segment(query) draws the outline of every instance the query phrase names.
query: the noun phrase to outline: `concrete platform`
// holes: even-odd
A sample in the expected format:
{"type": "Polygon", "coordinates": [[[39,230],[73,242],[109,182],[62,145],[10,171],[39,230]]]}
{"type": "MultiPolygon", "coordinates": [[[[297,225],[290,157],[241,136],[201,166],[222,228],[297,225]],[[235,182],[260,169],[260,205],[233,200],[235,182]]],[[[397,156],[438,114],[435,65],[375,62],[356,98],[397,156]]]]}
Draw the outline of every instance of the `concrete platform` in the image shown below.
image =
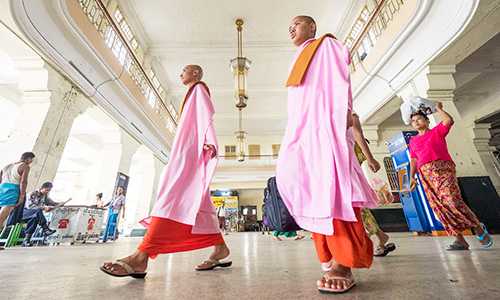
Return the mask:
{"type": "Polygon", "coordinates": [[[272,237],[258,232],[231,233],[226,240],[232,252],[230,257],[234,265],[228,269],[200,272],[194,270],[195,265],[202,262],[209,255],[211,248],[191,252],[161,255],[150,263],[146,279],[118,278],[105,275],[98,268],[101,262],[123,257],[133,252],[142,238],[121,238],[115,243],[48,246],[35,246],[31,248],[13,247],[0,252],[0,299],[150,299],[357,299],[500,299],[500,235],[493,235],[494,245],[488,249],[483,249],[473,235],[466,237],[471,246],[469,251],[445,251],[444,247],[453,240],[449,237],[415,236],[411,233],[391,233],[391,241],[399,247],[385,258],[374,258],[373,268],[353,271],[358,283],[349,293],[341,295],[323,295],[316,290],[316,280],[321,278],[323,274],[316,256],[314,246],[309,233],[305,233],[306,239],[298,241],[285,239],[281,242],[272,241],[272,237]]]}

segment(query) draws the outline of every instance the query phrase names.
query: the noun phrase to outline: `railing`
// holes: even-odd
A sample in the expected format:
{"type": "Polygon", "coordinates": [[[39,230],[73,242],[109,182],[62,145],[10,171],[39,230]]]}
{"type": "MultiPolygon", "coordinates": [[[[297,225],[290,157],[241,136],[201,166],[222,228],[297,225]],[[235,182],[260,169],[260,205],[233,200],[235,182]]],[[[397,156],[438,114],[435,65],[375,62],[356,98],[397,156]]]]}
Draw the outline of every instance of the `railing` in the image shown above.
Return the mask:
{"type": "Polygon", "coordinates": [[[78,0],[83,11],[102,37],[117,59],[127,72],[148,101],[149,105],[153,108],[167,128],[171,133],[175,135],[177,123],[167,108],[158,90],[156,89],[132,50],[116,24],[101,1],[102,0],[78,0]]]}
{"type": "MultiPolygon", "coordinates": [[[[382,0],[381,2],[370,18],[368,22],[366,22],[364,28],[359,36],[350,48],[351,54],[351,62],[350,69],[351,73],[357,70],[362,62],[380,38],[382,34],[392,20],[403,4],[403,0],[382,0]]],[[[355,38],[351,36],[347,36],[346,41],[349,41],[355,38]]],[[[353,30],[349,33],[353,35],[353,30]]],[[[359,33],[359,30],[354,32],[359,33]]]]}
{"type": "Polygon", "coordinates": [[[237,161],[237,156],[220,156],[219,158],[218,167],[276,167],[278,155],[246,155],[244,161],[242,162],[237,161]]]}

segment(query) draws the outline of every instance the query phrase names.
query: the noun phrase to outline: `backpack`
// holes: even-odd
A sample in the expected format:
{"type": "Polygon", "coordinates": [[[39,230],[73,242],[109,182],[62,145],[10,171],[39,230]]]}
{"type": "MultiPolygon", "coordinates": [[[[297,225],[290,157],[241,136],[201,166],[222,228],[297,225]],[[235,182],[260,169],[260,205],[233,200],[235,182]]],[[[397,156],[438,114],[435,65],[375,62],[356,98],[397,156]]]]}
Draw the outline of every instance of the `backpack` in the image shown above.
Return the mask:
{"type": "Polygon", "coordinates": [[[268,227],[272,230],[276,230],[282,232],[290,232],[298,230],[302,230],[296,223],[293,217],[292,217],[279,194],[276,183],[276,177],[272,177],[267,181],[267,186],[264,192],[265,196],[265,201],[267,213],[267,217],[268,227]]]}

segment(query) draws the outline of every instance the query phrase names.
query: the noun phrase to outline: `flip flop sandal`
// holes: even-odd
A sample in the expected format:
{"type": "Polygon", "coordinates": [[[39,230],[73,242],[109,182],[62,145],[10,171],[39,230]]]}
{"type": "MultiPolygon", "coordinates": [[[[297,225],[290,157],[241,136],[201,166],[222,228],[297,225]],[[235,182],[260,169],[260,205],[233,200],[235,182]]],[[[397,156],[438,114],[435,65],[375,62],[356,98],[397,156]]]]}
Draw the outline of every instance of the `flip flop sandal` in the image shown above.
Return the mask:
{"type": "Polygon", "coordinates": [[[457,246],[455,247],[445,247],[445,250],[451,251],[462,250],[469,250],[469,248],[467,247],[465,247],[457,243],[453,243],[449,245],[452,246],[457,246]]]}
{"type": "Polygon", "coordinates": [[[335,279],[347,281],[348,285],[347,288],[343,289],[330,288],[324,287],[318,287],[319,292],[329,294],[335,294],[344,293],[348,291],[357,284],[356,283],[353,277],[350,279],[346,277],[328,277],[326,274],[324,277],[326,281],[335,279]]]}
{"type": "Polygon", "coordinates": [[[207,262],[212,264],[212,266],[208,268],[199,269],[201,268],[195,268],[196,271],[203,271],[212,270],[217,267],[226,268],[232,265],[232,261],[226,262],[221,262],[217,260],[212,259],[208,259],[203,263],[207,262]]]}
{"type": "Polygon", "coordinates": [[[395,244],[394,243],[390,243],[384,246],[377,246],[376,252],[380,251],[382,248],[384,251],[384,252],[380,254],[374,254],[374,256],[379,257],[384,257],[390,252],[394,251],[396,248],[395,244]]]}
{"type": "Polygon", "coordinates": [[[133,268],[129,265],[126,263],[122,261],[115,261],[111,262],[111,264],[115,264],[120,266],[126,270],[127,274],[116,274],[109,270],[101,266],[100,269],[105,273],[112,276],[117,277],[125,277],[130,276],[134,278],[141,279],[145,277],[147,273],[148,272],[135,272],[133,268]]]}
{"type": "Polygon", "coordinates": [[[488,236],[490,241],[489,242],[488,244],[482,244],[481,246],[485,248],[487,248],[491,246],[493,242],[491,237],[488,232],[485,225],[483,223],[479,223],[484,230],[484,233],[480,236],[476,235],[477,238],[482,242],[486,236],[488,236]]]}

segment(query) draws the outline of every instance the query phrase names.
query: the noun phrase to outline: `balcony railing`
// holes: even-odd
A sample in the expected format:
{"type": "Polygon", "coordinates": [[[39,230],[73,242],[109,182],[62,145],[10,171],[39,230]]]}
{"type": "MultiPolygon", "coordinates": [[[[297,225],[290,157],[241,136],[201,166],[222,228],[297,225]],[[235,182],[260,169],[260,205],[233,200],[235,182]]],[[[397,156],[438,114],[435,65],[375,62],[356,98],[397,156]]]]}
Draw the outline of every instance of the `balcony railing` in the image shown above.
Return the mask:
{"type": "Polygon", "coordinates": [[[219,158],[218,167],[276,167],[278,155],[246,155],[244,161],[242,162],[237,161],[236,156],[220,156],[219,158]]]}
{"type": "Polygon", "coordinates": [[[354,43],[350,43],[351,59],[350,72],[355,72],[360,66],[362,62],[378,41],[384,31],[392,20],[403,4],[403,0],[382,0],[377,8],[366,23],[364,28],[358,38],[350,35],[359,34],[359,31],[352,30],[346,39],[348,41],[357,40],[354,43]]]}
{"type": "Polygon", "coordinates": [[[174,135],[176,130],[177,122],[170,112],[167,108],[159,92],[154,86],[151,80],[147,75],[141,64],[136,57],[133,51],[101,1],[102,0],[78,0],[83,11],[102,37],[117,59],[130,76],[133,81],[148,101],[148,103],[155,111],[170,132],[174,135]]]}

